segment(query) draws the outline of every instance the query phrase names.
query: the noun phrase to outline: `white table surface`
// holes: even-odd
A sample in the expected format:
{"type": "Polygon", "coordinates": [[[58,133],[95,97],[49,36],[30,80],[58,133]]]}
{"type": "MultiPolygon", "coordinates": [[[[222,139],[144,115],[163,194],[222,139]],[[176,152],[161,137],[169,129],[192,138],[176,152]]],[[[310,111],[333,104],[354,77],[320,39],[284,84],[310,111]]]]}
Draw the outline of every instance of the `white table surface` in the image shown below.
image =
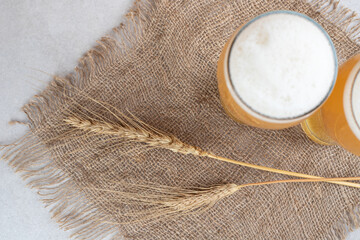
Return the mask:
{"type": "MultiPolygon", "coordinates": [[[[11,126],[7,125],[10,120],[26,120],[25,115],[20,109],[32,96],[44,88],[51,77],[37,70],[40,70],[52,74],[63,74],[71,71],[76,64],[79,57],[87,50],[92,47],[95,41],[119,24],[127,10],[132,5],[132,0],[62,0],[56,1],[34,0],[0,0],[0,122],[0,144],[10,142],[21,136],[26,131],[26,127],[19,125],[11,126]]],[[[0,240],[7,240],[61,240],[69,238],[70,233],[59,229],[55,221],[51,219],[50,214],[43,206],[36,192],[26,187],[24,182],[4,162],[0,160],[0,240]]],[[[341,3],[360,13],[360,0],[343,0],[341,3]]],[[[347,240],[360,239],[360,229],[349,234],[347,240]]]]}

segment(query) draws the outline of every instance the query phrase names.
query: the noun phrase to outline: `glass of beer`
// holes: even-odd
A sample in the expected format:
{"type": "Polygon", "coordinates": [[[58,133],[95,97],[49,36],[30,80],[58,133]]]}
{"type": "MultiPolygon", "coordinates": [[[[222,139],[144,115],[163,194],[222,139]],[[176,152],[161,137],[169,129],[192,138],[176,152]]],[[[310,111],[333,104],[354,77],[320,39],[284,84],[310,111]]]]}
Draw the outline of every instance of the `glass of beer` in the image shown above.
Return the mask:
{"type": "Polygon", "coordinates": [[[337,73],[337,57],[332,41],[324,29],[312,19],[300,13],[288,11],[272,11],[259,16],[241,26],[230,38],[223,49],[218,62],[217,72],[218,84],[221,102],[226,113],[236,121],[255,127],[270,129],[281,129],[296,125],[303,121],[316,111],[325,101],[330,94],[335,84],[337,73]]]}
{"type": "Polygon", "coordinates": [[[360,53],[347,61],[339,69],[338,78],[333,91],[329,98],[317,112],[301,124],[304,131],[308,136],[309,138],[318,143],[325,145],[330,145],[337,144],[348,150],[356,155],[360,156],[360,73],[360,53]]]}

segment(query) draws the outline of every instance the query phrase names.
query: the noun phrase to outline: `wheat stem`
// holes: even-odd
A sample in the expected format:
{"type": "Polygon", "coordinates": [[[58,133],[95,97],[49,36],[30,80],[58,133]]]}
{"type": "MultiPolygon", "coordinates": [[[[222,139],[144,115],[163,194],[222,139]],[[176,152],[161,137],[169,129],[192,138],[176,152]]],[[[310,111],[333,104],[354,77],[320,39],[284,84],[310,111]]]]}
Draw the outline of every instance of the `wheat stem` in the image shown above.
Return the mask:
{"type": "MultiPolygon", "coordinates": [[[[297,183],[316,182],[327,182],[332,183],[342,181],[349,181],[360,180],[360,177],[341,177],[337,178],[318,178],[298,179],[289,179],[272,181],[253,183],[251,183],[239,185],[238,186],[239,189],[244,187],[253,186],[257,186],[273,184],[284,183],[297,183]]],[[[353,186],[356,188],[360,188],[359,186],[353,186]]]]}
{"type": "Polygon", "coordinates": [[[264,182],[250,183],[239,185],[232,183],[217,185],[209,187],[193,188],[175,188],[168,186],[156,185],[156,187],[149,185],[142,185],[127,183],[122,187],[120,191],[116,190],[86,187],[86,189],[112,195],[111,199],[115,198],[117,203],[128,204],[137,204],[145,207],[133,212],[121,214],[126,220],[111,224],[126,224],[131,223],[162,220],[168,217],[175,217],[188,214],[200,213],[212,207],[218,202],[245,187],[259,186],[266,185],[284,183],[311,182],[324,182],[337,181],[360,180],[360,177],[348,177],[346,178],[330,178],[308,179],[293,179],[270,181],[264,182]]]}
{"type": "MultiPolygon", "coordinates": [[[[103,121],[100,121],[84,119],[74,116],[69,117],[64,120],[67,124],[82,130],[98,134],[114,135],[127,140],[128,141],[133,141],[143,143],[150,147],[167,149],[176,152],[184,154],[190,154],[198,156],[206,156],[218,160],[259,170],[297,177],[315,179],[321,179],[321,177],[305,174],[282,170],[243,162],[219,156],[206,152],[199,148],[185,143],[174,136],[165,133],[150,126],[133,116],[129,117],[123,114],[115,118],[120,122],[116,124],[103,121]]],[[[351,187],[360,188],[360,184],[338,180],[330,180],[327,182],[351,187]]]]}
{"type": "MultiPolygon", "coordinates": [[[[275,173],[291,176],[304,178],[313,179],[321,179],[322,177],[315,176],[311,175],[294,172],[283,170],[262,166],[257,165],[239,161],[234,160],[214,155],[215,154],[208,153],[210,154],[206,155],[208,157],[226,162],[235,164],[259,170],[275,173]]],[[[349,182],[343,182],[346,180],[337,179],[339,180],[334,179],[336,180],[327,180],[328,182],[341,185],[353,187],[358,188],[360,188],[360,184],[349,182]]]]}

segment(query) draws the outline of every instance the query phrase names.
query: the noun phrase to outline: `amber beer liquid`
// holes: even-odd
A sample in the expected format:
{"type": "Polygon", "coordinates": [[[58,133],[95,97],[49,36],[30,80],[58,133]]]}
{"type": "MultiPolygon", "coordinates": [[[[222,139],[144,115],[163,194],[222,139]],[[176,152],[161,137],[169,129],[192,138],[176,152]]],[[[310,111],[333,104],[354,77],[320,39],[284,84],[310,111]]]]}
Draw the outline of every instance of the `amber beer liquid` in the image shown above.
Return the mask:
{"type": "Polygon", "coordinates": [[[360,157],[360,54],[353,57],[342,65],[339,69],[338,78],[332,93],[323,106],[312,116],[302,123],[302,128],[309,137],[309,138],[318,143],[326,145],[333,144],[337,144],[360,157]]]}
{"type": "Polygon", "coordinates": [[[217,76],[221,103],[226,113],[236,121],[256,127],[270,129],[280,129],[296,125],[303,121],[316,111],[326,100],[333,88],[337,74],[337,59],[333,44],[328,35],[318,23],[306,16],[299,13],[288,11],[274,11],[259,16],[240,27],[227,42],[218,61],[217,76]]]}

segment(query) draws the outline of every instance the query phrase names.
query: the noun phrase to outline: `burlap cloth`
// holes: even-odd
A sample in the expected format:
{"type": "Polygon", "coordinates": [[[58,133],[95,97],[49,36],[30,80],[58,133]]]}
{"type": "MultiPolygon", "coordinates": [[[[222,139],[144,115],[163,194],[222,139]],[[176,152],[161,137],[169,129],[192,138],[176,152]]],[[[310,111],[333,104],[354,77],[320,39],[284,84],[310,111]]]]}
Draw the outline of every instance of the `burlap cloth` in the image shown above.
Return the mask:
{"type": "Polygon", "coordinates": [[[113,182],[124,180],[135,183],[146,182],[171,186],[209,186],[220,183],[234,183],[238,184],[287,178],[276,174],[271,174],[217,161],[212,159],[187,156],[166,150],[138,150],[138,144],[124,144],[107,136],[90,137],[65,126],[63,120],[71,111],[102,115],[104,110],[85,98],[70,86],[75,86],[89,96],[111,104],[124,111],[128,109],[143,121],[157,128],[175,135],[185,142],[201,147],[218,155],[280,169],[327,177],[360,176],[360,159],[336,146],[327,147],[318,145],[308,140],[299,126],[279,131],[261,130],[236,123],[225,114],[219,102],[216,74],[216,65],[221,50],[228,38],[238,26],[258,15],[268,11],[283,9],[304,13],[317,21],[327,30],[335,45],[340,64],[360,51],[356,39],[359,29],[355,15],[331,1],[259,1],[238,0],[214,1],[183,0],[179,1],[159,0],[154,2],[137,2],[127,16],[128,21],[114,29],[114,33],[100,41],[98,46],[88,52],[81,60],[74,73],[62,78],[55,78],[46,90],[32,99],[24,109],[29,118],[31,131],[5,155],[13,167],[22,173],[32,187],[36,187],[44,196],[44,201],[51,206],[55,219],[66,229],[74,228],[75,236],[81,239],[92,239],[108,237],[134,239],[340,239],[353,227],[359,227],[357,207],[360,197],[360,193],[357,189],[324,183],[284,184],[247,188],[224,199],[206,212],[146,224],[136,223],[124,225],[115,224],[122,218],[122,212],[139,209],[137,205],[116,202],[116,194],[106,194],[89,188],[106,188],[113,182]]]}

